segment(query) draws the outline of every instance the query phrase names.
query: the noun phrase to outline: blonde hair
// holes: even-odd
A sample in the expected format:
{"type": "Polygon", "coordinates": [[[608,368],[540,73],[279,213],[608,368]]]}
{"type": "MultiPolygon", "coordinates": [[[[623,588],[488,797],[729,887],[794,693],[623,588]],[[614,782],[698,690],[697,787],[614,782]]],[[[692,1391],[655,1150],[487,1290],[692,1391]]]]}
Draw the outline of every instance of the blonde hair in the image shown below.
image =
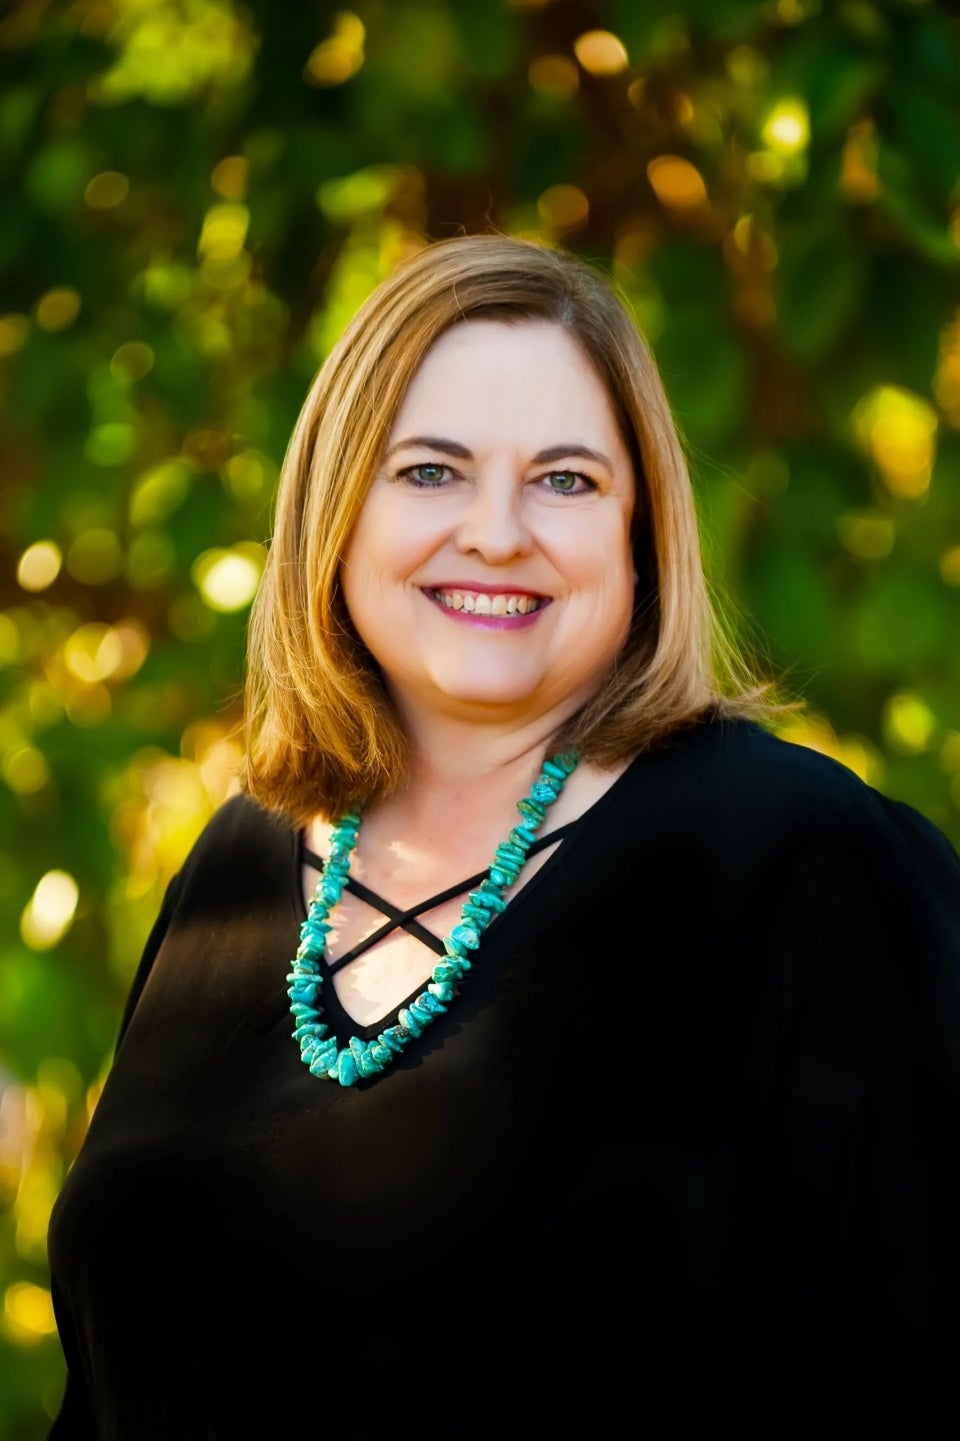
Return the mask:
{"type": "Polygon", "coordinates": [[[590,358],[604,382],[635,466],[638,493],[633,550],[639,579],[630,634],[605,685],[552,739],[602,767],[622,762],[711,713],[763,717],[779,708],[770,683],[756,680],[718,607],[707,593],[693,494],[682,447],[655,363],[628,309],[611,282],[589,263],[562,251],[514,237],[483,233],[434,242],[400,265],[361,306],[316,375],[293,432],[281,474],[271,546],[249,625],[244,702],[245,752],[239,779],[241,791],[302,825],[318,814],[331,818],[397,788],[409,773],[407,741],[376,664],[352,627],[339,582],[340,562],[408,386],[429,348],[449,327],[471,319],[550,322],[563,327],[590,358]]]}

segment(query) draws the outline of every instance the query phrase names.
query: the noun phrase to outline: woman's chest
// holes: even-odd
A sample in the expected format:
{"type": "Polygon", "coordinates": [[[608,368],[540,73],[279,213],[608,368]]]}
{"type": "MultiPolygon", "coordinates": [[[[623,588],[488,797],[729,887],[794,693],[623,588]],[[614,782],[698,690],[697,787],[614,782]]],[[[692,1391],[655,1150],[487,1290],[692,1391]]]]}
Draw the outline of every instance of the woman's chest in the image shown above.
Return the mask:
{"type": "MultiPolygon", "coordinates": [[[[474,872],[474,887],[462,884],[471,878],[466,860],[462,864],[446,862],[411,868],[398,866],[377,871],[365,870],[360,894],[347,889],[328,917],[331,929],[327,937],[326,956],[337,998],[348,1016],[364,1028],[380,1021],[427,983],[443,952],[443,940],[460,922],[469,890],[480,884],[480,873],[474,872]]],[[[505,895],[508,906],[517,902],[521,891],[545,865],[557,847],[551,846],[530,857],[516,884],[505,895]]],[[[305,902],[309,902],[318,879],[318,869],[305,863],[302,876],[305,902]]]]}

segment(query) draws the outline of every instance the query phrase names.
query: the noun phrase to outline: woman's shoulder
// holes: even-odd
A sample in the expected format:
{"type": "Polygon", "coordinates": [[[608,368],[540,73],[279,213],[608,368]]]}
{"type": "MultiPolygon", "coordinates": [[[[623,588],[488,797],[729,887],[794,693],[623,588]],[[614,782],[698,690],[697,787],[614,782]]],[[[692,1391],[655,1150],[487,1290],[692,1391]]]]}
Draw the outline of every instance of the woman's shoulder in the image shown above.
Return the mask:
{"type": "Polygon", "coordinates": [[[292,822],[281,814],[267,810],[247,794],[236,792],[220,803],[202,826],[184,857],[178,872],[180,887],[200,879],[211,885],[227,884],[235,896],[239,887],[255,891],[268,881],[274,872],[286,873],[295,836],[292,822]]]}
{"type": "Polygon", "coordinates": [[[631,769],[651,798],[686,826],[695,825],[722,836],[733,848],[744,837],[772,846],[809,845],[846,855],[851,848],[917,854],[960,882],[960,856],[944,832],[920,810],[871,786],[844,764],[810,747],[790,741],[750,720],[714,719],[677,734],[651,755],[638,757],[631,769]]]}

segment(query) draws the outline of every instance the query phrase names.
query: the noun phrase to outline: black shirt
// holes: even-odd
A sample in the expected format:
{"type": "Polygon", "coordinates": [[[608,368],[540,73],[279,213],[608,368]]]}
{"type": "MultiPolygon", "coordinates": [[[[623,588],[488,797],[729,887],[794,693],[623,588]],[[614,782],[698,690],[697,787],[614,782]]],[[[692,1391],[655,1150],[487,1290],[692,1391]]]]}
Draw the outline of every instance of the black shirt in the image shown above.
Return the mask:
{"type": "MultiPolygon", "coordinates": [[[[309,1074],[292,1039],[285,980],[303,922],[302,839],[288,822],[238,795],[214,814],[169,887],[131,991],[113,1067],[50,1224],[50,1255],[56,1313],[70,1378],[52,1441],[405,1436],[602,1434],[613,1425],[672,1439],[735,1422],[741,1437],[960,1436],[950,1399],[960,1353],[960,861],[945,836],[915,810],[881,795],[838,764],[743,722],[710,722],[635,760],[489,927],[457,1001],[381,1075],[348,1089],[309,1074]]],[[[328,983],[323,1002],[344,1043],[351,1026],[328,983]]]]}

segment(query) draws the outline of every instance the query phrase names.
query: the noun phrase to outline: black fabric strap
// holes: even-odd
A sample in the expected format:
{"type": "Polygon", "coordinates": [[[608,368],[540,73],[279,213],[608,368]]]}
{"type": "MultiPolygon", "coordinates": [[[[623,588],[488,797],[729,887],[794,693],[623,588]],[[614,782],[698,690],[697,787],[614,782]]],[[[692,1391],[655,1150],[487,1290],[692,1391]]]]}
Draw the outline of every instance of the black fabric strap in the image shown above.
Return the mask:
{"type": "MultiPolygon", "coordinates": [[[[440,904],[480,885],[489,875],[489,868],[405,910],[399,909],[352,877],[347,878],[345,888],[386,915],[388,919],[382,926],[342,956],[327,962],[329,972],[333,973],[356,958],[396,928],[403,928],[440,956],[445,954],[443,943],[435,934],[417,921],[416,917],[440,904]]],[[[529,856],[558,842],[577,825],[579,821],[572,821],[533,842],[528,851],[529,856]]],[[[303,844],[302,849],[303,860],[322,873],[324,868],[324,860],[303,844]]]]}

